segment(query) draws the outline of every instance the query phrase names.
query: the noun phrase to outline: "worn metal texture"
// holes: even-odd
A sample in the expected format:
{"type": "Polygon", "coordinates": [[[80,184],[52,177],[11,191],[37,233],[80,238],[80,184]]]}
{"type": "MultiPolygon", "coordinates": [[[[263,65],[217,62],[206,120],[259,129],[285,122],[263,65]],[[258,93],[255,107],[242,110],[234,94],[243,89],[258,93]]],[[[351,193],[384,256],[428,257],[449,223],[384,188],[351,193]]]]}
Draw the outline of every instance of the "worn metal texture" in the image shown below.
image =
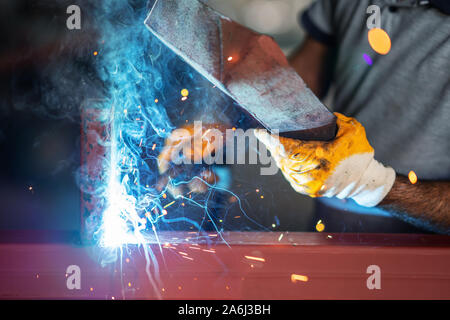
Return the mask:
{"type": "Polygon", "coordinates": [[[278,132],[283,136],[305,139],[328,140],[334,138],[336,130],[336,118],[320,101],[306,85],[299,75],[290,67],[283,52],[271,37],[259,34],[237,23],[213,10],[198,0],[151,0],[150,5],[150,12],[144,23],[155,36],[201,74],[233,99],[263,126],[272,132],[278,132]]]}

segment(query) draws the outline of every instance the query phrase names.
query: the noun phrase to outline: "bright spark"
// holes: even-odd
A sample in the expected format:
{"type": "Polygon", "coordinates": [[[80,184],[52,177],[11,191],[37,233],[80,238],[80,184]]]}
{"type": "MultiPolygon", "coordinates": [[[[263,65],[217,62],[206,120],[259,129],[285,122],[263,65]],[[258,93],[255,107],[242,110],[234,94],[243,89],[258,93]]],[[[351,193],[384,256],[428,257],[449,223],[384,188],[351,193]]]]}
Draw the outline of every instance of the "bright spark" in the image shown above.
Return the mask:
{"type": "Polygon", "coordinates": [[[174,201],[171,202],[163,207],[165,209],[170,206],[174,204],[176,202],[174,201]]]}

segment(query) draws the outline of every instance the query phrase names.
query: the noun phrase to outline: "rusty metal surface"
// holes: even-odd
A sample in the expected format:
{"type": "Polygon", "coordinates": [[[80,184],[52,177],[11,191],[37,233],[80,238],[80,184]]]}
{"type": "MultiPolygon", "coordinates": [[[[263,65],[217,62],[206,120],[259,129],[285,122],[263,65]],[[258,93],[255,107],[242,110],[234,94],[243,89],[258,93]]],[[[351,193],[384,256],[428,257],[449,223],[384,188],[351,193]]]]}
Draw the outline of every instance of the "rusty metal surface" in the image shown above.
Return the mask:
{"type": "Polygon", "coordinates": [[[319,100],[306,85],[300,77],[289,65],[285,55],[272,38],[257,33],[216,12],[198,0],[152,0],[151,9],[145,23],[151,32],[167,46],[216,86],[232,98],[263,126],[273,132],[279,131],[280,135],[303,139],[330,140],[336,135],[336,118],[319,100]]]}
{"type": "MultiPolygon", "coordinates": [[[[161,283],[158,288],[162,299],[450,299],[450,245],[448,237],[424,235],[364,235],[366,243],[361,245],[357,234],[349,235],[327,234],[291,233],[278,244],[264,245],[266,243],[277,242],[280,233],[230,233],[225,236],[230,243],[240,243],[244,237],[256,239],[253,244],[232,244],[231,248],[222,244],[210,246],[199,245],[192,249],[193,245],[188,243],[171,244],[160,251],[157,245],[151,246],[161,267],[160,273],[161,283]],[[381,290],[369,290],[365,284],[369,275],[365,272],[368,266],[374,264],[381,268],[381,290]],[[292,273],[307,277],[307,281],[291,281],[292,273]],[[192,260],[183,258],[178,252],[185,252],[192,260]],[[259,257],[261,261],[249,260],[246,256],[259,257]],[[397,244],[386,246],[381,243],[397,244]]],[[[115,264],[102,268],[95,258],[95,247],[82,247],[65,244],[0,244],[0,298],[111,299],[155,299],[158,295],[153,291],[145,271],[145,260],[142,252],[134,246],[129,246],[130,255],[124,257],[115,264]],[[81,270],[81,290],[69,290],[66,285],[67,277],[65,273],[68,265],[78,265],[81,270]]],[[[170,236],[183,237],[182,233],[170,236]]]]}

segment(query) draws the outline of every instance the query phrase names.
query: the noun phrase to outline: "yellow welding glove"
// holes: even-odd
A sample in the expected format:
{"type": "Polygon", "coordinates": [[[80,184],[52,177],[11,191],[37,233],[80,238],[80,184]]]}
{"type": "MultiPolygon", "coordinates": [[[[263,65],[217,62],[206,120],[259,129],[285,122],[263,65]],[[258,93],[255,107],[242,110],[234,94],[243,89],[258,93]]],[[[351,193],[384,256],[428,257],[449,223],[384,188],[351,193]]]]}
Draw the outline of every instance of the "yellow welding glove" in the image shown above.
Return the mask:
{"type": "Polygon", "coordinates": [[[396,175],[395,171],[391,167],[386,167],[374,159],[374,150],[368,142],[364,127],[355,119],[336,113],[337,119],[338,132],[335,139],[327,142],[315,141],[302,141],[270,135],[267,131],[258,129],[254,133],[260,141],[264,143],[284,175],[291,185],[297,192],[314,197],[322,197],[353,198],[360,206],[373,207],[380,203],[392,188],[396,175]]]}

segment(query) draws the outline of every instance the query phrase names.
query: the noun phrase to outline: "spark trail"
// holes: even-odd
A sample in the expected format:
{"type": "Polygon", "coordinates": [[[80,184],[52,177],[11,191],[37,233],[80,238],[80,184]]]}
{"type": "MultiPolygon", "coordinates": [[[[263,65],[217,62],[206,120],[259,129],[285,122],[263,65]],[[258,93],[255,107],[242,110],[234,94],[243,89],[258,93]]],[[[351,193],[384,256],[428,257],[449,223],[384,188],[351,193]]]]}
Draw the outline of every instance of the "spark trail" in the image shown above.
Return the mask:
{"type": "MultiPolygon", "coordinates": [[[[176,58],[173,54],[163,53],[161,43],[150,35],[143,22],[148,12],[145,1],[132,1],[112,0],[102,2],[96,13],[100,31],[95,65],[103,82],[106,95],[102,107],[108,116],[109,130],[109,152],[103,164],[103,170],[108,177],[99,188],[103,191],[105,207],[100,224],[95,234],[100,246],[108,253],[102,263],[115,262],[122,254],[127,245],[139,245],[143,250],[147,261],[146,272],[155,293],[159,296],[161,285],[159,274],[160,267],[149,243],[156,243],[162,254],[162,248],[159,238],[159,231],[171,229],[167,226],[176,223],[189,224],[197,230],[197,237],[201,237],[203,221],[208,218],[220,238],[221,231],[215,223],[209,207],[209,202],[215,192],[228,192],[239,199],[235,194],[204,181],[210,190],[200,200],[186,194],[168,200],[166,195],[170,186],[186,184],[193,179],[201,179],[194,170],[186,177],[176,180],[168,179],[163,187],[158,187],[160,180],[157,167],[157,158],[165,139],[175,127],[167,113],[169,99],[166,96],[172,85],[166,80],[171,77],[171,73],[181,74],[173,62],[176,58]],[[192,214],[194,206],[205,214],[202,222],[198,223],[189,216],[172,214],[180,200],[184,200],[183,209],[192,214]],[[184,208],[185,201],[191,208],[184,208]]],[[[188,71],[182,70],[188,77],[192,78],[188,71]]],[[[210,240],[205,231],[205,239],[210,240]]],[[[88,229],[96,229],[92,225],[88,229]]]]}

